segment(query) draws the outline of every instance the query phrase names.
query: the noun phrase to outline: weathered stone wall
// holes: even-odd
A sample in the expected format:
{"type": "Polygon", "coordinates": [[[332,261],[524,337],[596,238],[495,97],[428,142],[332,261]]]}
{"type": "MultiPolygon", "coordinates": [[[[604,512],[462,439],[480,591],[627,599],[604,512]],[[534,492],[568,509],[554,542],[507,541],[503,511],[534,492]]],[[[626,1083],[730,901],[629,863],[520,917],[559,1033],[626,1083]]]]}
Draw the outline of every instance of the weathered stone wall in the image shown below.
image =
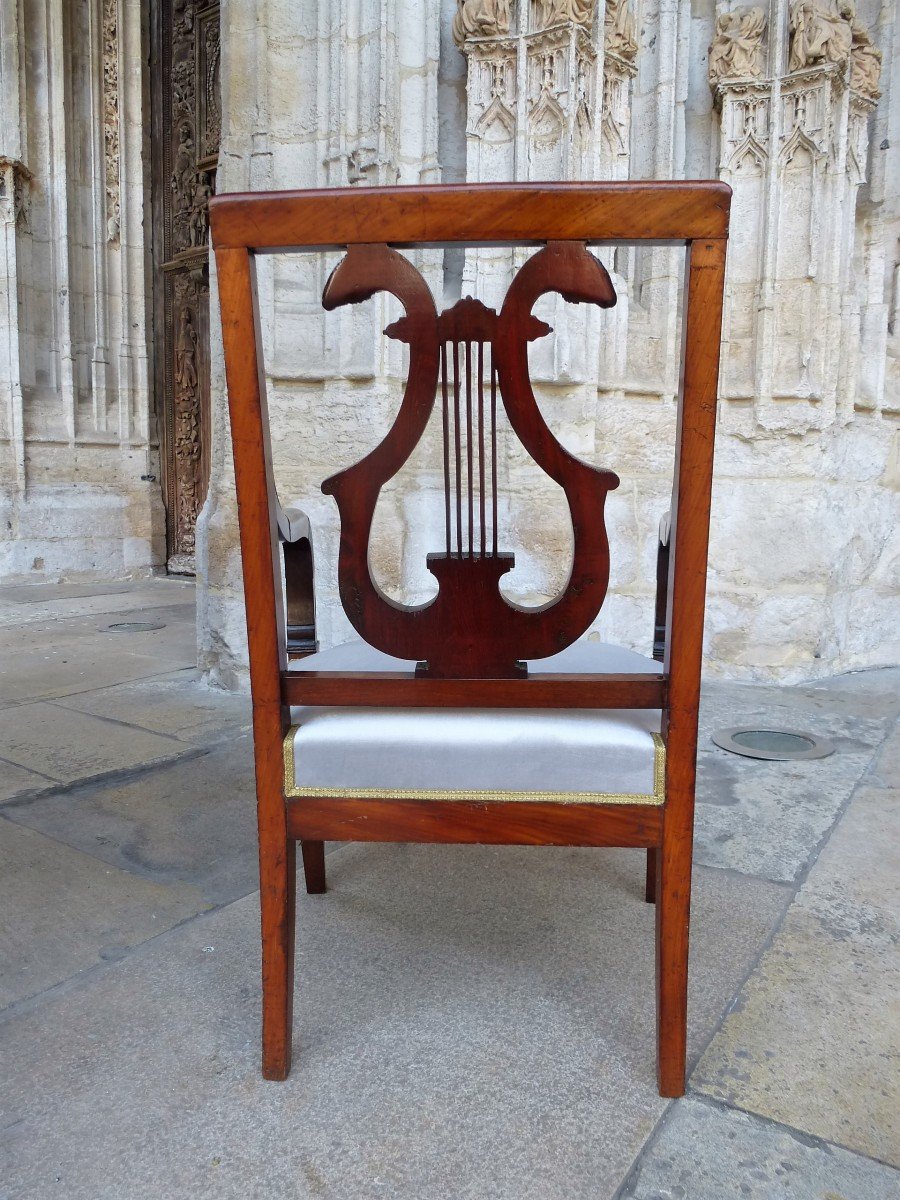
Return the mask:
{"type": "MultiPolygon", "coordinates": [[[[728,286],[710,578],[707,657],[712,670],[737,676],[799,678],[898,659],[898,354],[896,245],[900,224],[897,184],[900,104],[890,88],[895,49],[892,6],[860,2],[852,26],[835,4],[751,6],[654,0],[443,3],[439,24],[432,5],[337,1],[292,5],[261,1],[224,9],[225,120],[220,189],[428,182],[463,179],[723,177],[736,191],[728,286]],[[874,45],[886,56],[880,83],[874,45]]],[[[623,481],[608,505],[613,558],[611,591],[598,622],[599,634],[646,651],[651,641],[656,527],[668,500],[678,366],[680,254],[670,249],[604,251],[619,293],[618,307],[600,318],[558,303],[541,313],[556,330],[531,356],[544,410],[563,442],[591,461],[615,468],[623,481]]],[[[332,260],[270,260],[262,279],[263,326],[279,492],[311,513],[316,539],[320,640],[329,645],[349,632],[334,589],[337,512],[317,488],[323,477],[360,456],[388,425],[404,375],[398,347],[378,335],[394,311],[377,299],[351,312],[323,316],[317,304],[332,260]]],[[[203,663],[213,679],[234,683],[244,665],[239,559],[221,365],[213,388],[220,404],[213,486],[201,526],[203,663]]],[[[441,542],[437,465],[422,451],[382,496],[372,551],[373,570],[384,587],[407,600],[430,594],[423,553],[441,542]]],[[[513,491],[501,519],[509,543],[536,536],[534,551],[521,558],[510,591],[533,600],[553,593],[565,576],[571,535],[555,489],[508,446],[502,458],[513,491]]],[[[512,265],[509,254],[455,253],[420,261],[440,298],[474,291],[488,301],[502,293],[512,265]]]]}
{"type": "Polygon", "coordinates": [[[164,558],[164,529],[148,389],[147,318],[147,262],[144,142],[146,15],[140,0],[95,0],[90,4],[72,4],[62,0],[0,0],[0,576],[6,579],[107,578],[148,571],[164,558]]]}
{"type": "MultiPolygon", "coordinates": [[[[746,5],[723,0],[391,0],[227,0],[222,9],[223,133],[218,190],[537,178],[726,178],[734,189],[710,578],[708,657],[711,670],[743,676],[797,678],[898,659],[897,632],[900,379],[900,45],[892,2],[817,0],[746,5]]],[[[154,421],[147,383],[146,8],[136,1],[0,0],[0,571],[7,577],[118,575],[163,564],[165,551],[154,421]]],[[[544,411],[567,446],[622,477],[608,510],[613,553],[612,587],[597,630],[642,650],[650,646],[656,526],[668,500],[678,367],[681,256],[668,248],[604,250],[620,298],[602,317],[548,301],[541,312],[556,332],[533,347],[532,365],[544,411]]],[[[307,507],[316,529],[320,641],[329,645],[349,632],[334,585],[338,514],[318,484],[368,448],[390,420],[405,375],[402,348],[380,336],[396,309],[385,299],[325,317],[318,303],[332,258],[266,260],[261,276],[263,328],[280,494],[307,507]]],[[[213,314],[213,463],[209,498],[198,527],[200,659],[212,679],[234,686],[246,669],[241,579],[219,333],[213,314]]],[[[422,599],[432,586],[423,557],[441,538],[438,474],[427,444],[382,497],[372,551],[376,575],[397,596],[422,599]]],[[[509,587],[530,600],[553,594],[566,573],[571,535],[557,490],[506,441],[501,466],[511,494],[501,517],[508,545],[528,544],[509,587]]],[[[463,290],[496,300],[511,275],[512,255],[455,252],[418,258],[438,298],[451,304],[463,290]]]]}

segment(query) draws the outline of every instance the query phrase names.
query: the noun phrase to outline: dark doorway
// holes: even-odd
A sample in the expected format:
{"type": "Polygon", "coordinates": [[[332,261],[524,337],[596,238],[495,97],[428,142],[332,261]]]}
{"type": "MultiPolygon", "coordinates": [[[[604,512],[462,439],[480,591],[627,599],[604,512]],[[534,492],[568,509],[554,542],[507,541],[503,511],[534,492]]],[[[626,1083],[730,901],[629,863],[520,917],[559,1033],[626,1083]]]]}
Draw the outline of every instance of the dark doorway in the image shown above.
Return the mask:
{"type": "Polygon", "coordinates": [[[220,49],[219,5],[185,0],[154,0],[151,9],[151,150],[153,233],[152,243],[155,400],[159,429],[163,492],[167,518],[167,565],[171,574],[194,574],[195,522],[208,488],[210,443],[209,368],[208,202],[215,189],[221,122],[219,79],[220,49]]]}

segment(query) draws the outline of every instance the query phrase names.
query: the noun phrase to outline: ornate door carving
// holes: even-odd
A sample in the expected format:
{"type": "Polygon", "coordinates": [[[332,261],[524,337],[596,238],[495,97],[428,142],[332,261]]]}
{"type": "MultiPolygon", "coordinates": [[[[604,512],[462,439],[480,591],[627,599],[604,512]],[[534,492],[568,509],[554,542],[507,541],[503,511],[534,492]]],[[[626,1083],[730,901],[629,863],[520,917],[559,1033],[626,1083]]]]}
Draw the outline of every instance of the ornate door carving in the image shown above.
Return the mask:
{"type": "Polygon", "coordinates": [[[186,0],[155,0],[151,16],[151,149],[153,209],[154,345],[155,393],[162,467],[162,483],[167,515],[167,556],[170,573],[193,574],[196,518],[205,498],[209,476],[209,369],[208,200],[214,194],[221,124],[219,82],[219,5],[186,0]]]}

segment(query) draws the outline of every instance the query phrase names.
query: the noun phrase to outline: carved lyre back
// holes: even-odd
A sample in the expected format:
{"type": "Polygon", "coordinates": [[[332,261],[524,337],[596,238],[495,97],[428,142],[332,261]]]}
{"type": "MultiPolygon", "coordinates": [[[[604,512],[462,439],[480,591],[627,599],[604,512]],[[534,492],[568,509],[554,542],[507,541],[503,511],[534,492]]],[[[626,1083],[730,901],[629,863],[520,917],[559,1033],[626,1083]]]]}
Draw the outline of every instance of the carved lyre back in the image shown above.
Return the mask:
{"type": "Polygon", "coordinates": [[[528,343],[552,332],[532,311],[539,297],[554,291],[568,301],[611,307],[617,300],[608,272],[581,241],[551,241],[524,263],[512,281],[499,313],[470,297],[439,314],[423,276],[399,253],[383,244],[351,245],[325,285],[322,305],[329,310],[368,299],[380,291],[392,293],[404,308],[404,316],[387,327],[385,335],[409,344],[408,377],[397,417],[382,441],[359,462],[324,481],[322,490],[335,497],[340,513],[339,590],[343,606],[358,634],[385,653],[419,661],[419,673],[443,677],[499,677],[525,674],[524,660],[547,657],[567,647],[586,631],[599,612],[609,583],[609,550],[603,515],[606,496],[620,482],[614,473],[584,464],[561,445],[543,419],[529,379],[528,343]],[[568,582],[554,601],[527,609],[504,598],[499,579],[514,566],[514,555],[498,547],[498,403],[502,405],[512,430],[536,464],[564,490],[573,528],[573,559],[568,582]],[[404,466],[423,436],[436,404],[439,408],[442,445],[445,531],[444,548],[428,555],[426,564],[439,583],[438,595],[423,605],[409,606],[394,601],[380,590],[370,573],[368,548],[375,509],[381,489],[404,466]]]}

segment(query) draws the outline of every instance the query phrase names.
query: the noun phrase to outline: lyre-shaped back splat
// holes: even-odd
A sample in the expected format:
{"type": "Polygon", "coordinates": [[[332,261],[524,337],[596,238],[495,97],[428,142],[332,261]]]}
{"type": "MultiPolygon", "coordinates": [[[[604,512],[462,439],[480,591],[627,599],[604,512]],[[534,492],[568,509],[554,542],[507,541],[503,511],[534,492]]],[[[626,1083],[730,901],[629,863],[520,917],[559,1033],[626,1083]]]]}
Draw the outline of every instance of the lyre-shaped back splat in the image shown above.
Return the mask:
{"type": "Polygon", "coordinates": [[[383,290],[396,296],[406,313],[385,330],[386,335],[409,343],[409,371],[403,399],[392,427],[380,444],[361,461],[323,482],[322,491],[335,496],[340,512],[339,590],[345,611],[359,634],[374,647],[402,658],[420,660],[420,672],[443,677],[511,676],[524,673],[523,659],[548,657],[575,641],[590,626],[600,609],[608,586],[609,552],[604,520],[605,497],[620,482],[614,473],[584,464],[558,442],[542,417],[529,380],[527,343],[552,331],[531,312],[540,295],[557,291],[565,300],[611,307],[617,299],[608,273],[582,242],[550,242],[523,265],[513,280],[499,314],[469,297],[439,315],[423,278],[403,256],[384,245],[352,246],[329,278],[322,299],[327,310],[364,300],[383,290]],[[571,574],[560,596],[540,607],[524,608],[505,599],[499,589],[499,578],[514,566],[514,555],[497,551],[497,397],[498,389],[512,429],[536,463],[564,489],[572,521],[574,546],[571,574]],[[439,391],[441,400],[445,525],[445,551],[428,555],[427,566],[440,583],[437,597],[422,606],[405,606],[380,591],[368,570],[370,528],[381,487],[403,467],[425,431],[439,391]]]}

